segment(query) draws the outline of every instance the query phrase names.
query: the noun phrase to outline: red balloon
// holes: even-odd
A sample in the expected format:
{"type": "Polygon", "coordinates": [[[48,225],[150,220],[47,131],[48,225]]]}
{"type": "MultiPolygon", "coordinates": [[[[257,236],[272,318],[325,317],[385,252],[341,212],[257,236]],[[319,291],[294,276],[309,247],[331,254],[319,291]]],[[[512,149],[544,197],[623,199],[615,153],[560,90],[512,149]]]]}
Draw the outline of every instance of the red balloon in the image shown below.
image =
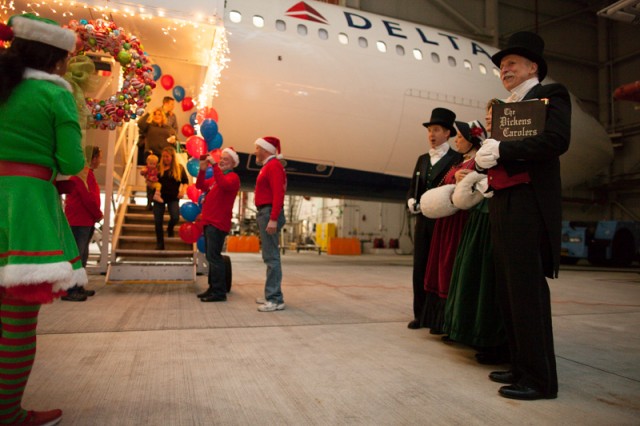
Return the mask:
{"type": "Polygon", "coordinates": [[[196,114],[197,122],[199,123],[203,123],[205,119],[213,119],[217,124],[218,120],[218,114],[217,112],[214,108],[206,106],[197,111],[197,116],[196,114]]]}
{"type": "Polygon", "coordinates": [[[194,135],[195,133],[193,126],[190,125],[192,124],[185,124],[184,126],[183,124],[181,131],[184,136],[188,138],[189,137],[194,135]]]}
{"type": "Polygon", "coordinates": [[[193,202],[197,204],[199,200],[199,198],[202,193],[201,189],[196,188],[195,184],[189,184],[187,188],[187,195],[189,199],[193,202]]]}
{"type": "Polygon", "coordinates": [[[181,225],[179,229],[179,235],[182,240],[186,243],[191,244],[196,243],[202,233],[202,228],[192,222],[188,222],[181,225]]]}
{"type": "Polygon", "coordinates": [[[204,155],[207,151],[206,142],[202,137],[195,135],[188,137],[186,144],[186,148],[189,155],[197,159],[202,155],[204,155]]]}
{"type": "Polygon", "coordinates": [[[187,111],[191,110],[194,106],[193,99],[190,97],[185,97],[182,101],[181,103],[183,111],[187,111]]]}
{"type": "Polygon", "coordinates": [[[211,156],[212,156],[216,163],[219,163],[220,161],[221,156],[222,152],[219,148],[213,149],[215,150],[210,151],[211,156]]]}
{"type": "Polygon", "coordinates": [[[174,85],[174,78],[170,75],[166,74],[161,77],[161,84],[164,89],[167,90],[171,89],[174,85]]]}

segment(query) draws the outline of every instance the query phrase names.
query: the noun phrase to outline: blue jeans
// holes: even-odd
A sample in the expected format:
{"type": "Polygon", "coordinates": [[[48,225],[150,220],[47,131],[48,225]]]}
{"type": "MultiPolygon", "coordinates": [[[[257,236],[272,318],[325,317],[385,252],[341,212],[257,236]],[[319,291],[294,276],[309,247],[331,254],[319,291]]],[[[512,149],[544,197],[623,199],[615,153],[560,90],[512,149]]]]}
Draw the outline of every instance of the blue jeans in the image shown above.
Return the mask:
{"type": "Polygon", "coordinates": [[[175,200],[164,203],[153,202],[153,209],[154,219],[155,225],[155,229],[157,244],[163,247],[164,245],[164,238],[163,223],[165,208],[165,204],[167,204],[170,217],[168,224],[168,235],[173,236],[175,226],[179,220],[179,200],[175,200]]]}
{"type": "Polygon", "coordinates": [[[279,235],[281,230],[285,223],[284,211],[281,211],[278,220],[277,232],[271,235],[266,232],[266,228],[270,218],[272,207],[268,206],[258,210],[256,218],[261,238],[261,249],[263,261],[267,265],[267,269],[265,289],[265,300],[277,303],[284,303],[283,296],[281,289],[282,273],[279,246],[279,235]]]}
{"type": "Polygon", "coordinates": [[[206,257],[208,264],[208,279],[209,289],[213,296],[226,297],[226,270],[224,261],[221,253],[225,239],[228,233],[220,230],[210,224],[204,227],[206,257]]]}

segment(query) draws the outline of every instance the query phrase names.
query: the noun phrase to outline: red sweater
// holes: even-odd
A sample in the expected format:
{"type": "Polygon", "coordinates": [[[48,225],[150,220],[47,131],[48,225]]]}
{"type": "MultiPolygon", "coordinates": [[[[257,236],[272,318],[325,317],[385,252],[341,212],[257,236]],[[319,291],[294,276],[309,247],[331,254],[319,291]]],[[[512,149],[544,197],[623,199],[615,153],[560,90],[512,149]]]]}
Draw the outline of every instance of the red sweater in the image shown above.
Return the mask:
{"type": "Polygon", "coordinates": [[[234,172],[223,173],[217,164],[213,166],[213,178],[206,179],[206,171],[199,171],[195,187],[207,193],[202,206],[201,219],[203,225],[211,225],[224,232],[229,232],[231,228],[231,224],[232,212],[235,199],[240,187],[240,180],[237,174],[234,172]]]}
{"type": "Polygon", "coordinates": [[[277,220],[284,205],[284,197],[287,186],[287,179],[285,170],[280,161],[274,156],[267,160],[261,169],[257,177],[254,197],[256,206],[260,206],[270,204],[272,205],[270,220],[278,221],[277,220]]]}
{"type": "Polygon", "coordinates": [[[100,190],[93,171],[89,168],[87,176],[87,186],[78,176],[72,176],[69,180],[72,184],[72,191],[66,195],[64,211],[68,221],[71,226],[92,226],[103,218],[101,210],[100,190]]]}

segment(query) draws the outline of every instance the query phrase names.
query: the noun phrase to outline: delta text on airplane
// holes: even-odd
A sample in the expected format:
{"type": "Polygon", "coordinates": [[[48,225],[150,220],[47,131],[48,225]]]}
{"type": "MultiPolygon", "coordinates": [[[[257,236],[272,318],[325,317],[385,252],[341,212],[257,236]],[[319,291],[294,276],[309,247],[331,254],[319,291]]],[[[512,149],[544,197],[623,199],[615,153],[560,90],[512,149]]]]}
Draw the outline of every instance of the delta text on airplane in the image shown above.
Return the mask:
{"type": "MultiPolygon", "coordinates": [[[[258,172],[253,155],[253,141],[259,136],[274,135],[281,138],[289,176],[289,192],[301,194],[373,199],[404,200],[416,158],[428,149],[426,129],[422,125],[436,106],[454,110],[460,120],[484,119],[486,103],[492,98],[508,96],[490,59],[497,49],[449,32],[364,12],[318,2],[289,0],[228,0],[225,9],[225,24],[228,34],[231,63],[224,72],[214,106],[224,118],[225,137],[244,155],[240,171],[246,175],[258,172]]],[[[572,137],[571,148],[562,158],[563,187],[572,187],[608,165],[613,155],[610,141],[603,127],[582,109],[573,97],[572,137]]]]}

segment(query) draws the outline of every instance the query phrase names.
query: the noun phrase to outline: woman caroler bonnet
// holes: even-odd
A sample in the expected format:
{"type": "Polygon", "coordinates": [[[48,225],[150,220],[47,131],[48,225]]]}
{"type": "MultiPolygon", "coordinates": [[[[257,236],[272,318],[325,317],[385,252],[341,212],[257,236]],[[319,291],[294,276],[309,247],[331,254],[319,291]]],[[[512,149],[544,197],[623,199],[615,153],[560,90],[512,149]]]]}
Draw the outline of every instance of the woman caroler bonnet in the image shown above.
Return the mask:
{"type": "Polygon", "coordinates": [[[486,130],[482,124],[478,120],[474,120],[469,122],[456,121],[455,124],[456,127],[462,136],[468,141],[477,149],[479,149],[483,141],[487,138],[487,134],[486,130]]]}
{"type": "Polygon", "coordinates": [[[276,137],[270,136],[266,136],[256,140],[255,144],[271,154],[276,155],[276,158],[280,159],[284,158],[281,152],[280,140],[276,137]]]}

